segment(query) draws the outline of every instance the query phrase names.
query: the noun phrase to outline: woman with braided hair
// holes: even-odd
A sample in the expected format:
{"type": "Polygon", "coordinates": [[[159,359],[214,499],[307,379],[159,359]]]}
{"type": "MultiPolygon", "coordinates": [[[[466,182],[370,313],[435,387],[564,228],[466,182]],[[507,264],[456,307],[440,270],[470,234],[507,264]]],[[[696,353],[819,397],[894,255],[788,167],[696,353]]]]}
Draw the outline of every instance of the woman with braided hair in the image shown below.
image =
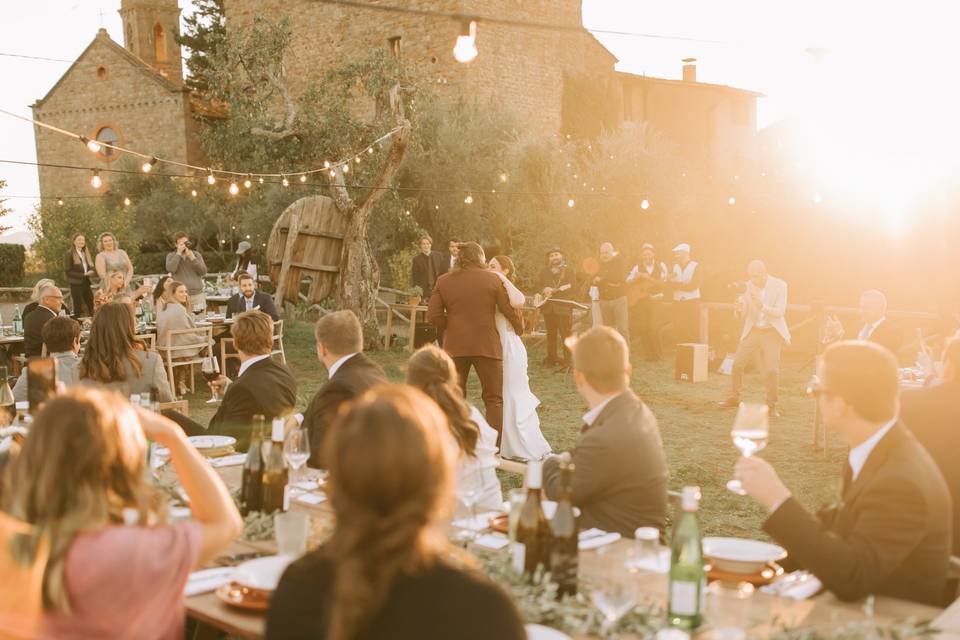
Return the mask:
{"type": "Polygon", "coordinates": [[[323,444],[329,472],[326,487],[338,523],[329,541],[287,568],[271,601],[266,630],[267,639],[358,640],[448,640],[522,640],[527,636],[513,604],[497,586],[471,568],[469,558],[459,554],[449,545],[439,523],[450,514],[455,453],[444,414],[433,401],[412,387],[383,385],[366,392],[336,418],[323,444]]]}

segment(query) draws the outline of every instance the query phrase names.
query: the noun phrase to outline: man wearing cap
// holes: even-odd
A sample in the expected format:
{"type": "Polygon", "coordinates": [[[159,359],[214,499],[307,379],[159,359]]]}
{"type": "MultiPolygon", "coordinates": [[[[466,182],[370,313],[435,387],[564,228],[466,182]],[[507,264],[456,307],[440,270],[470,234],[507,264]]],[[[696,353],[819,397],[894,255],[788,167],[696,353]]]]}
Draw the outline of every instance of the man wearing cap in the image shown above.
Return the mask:
{"type": "Polygon", "coordinates": [[[600,313],[603,325],[615,328],[629,344],[629,325],[628,304],[626,296],[626,280],[630,271],[625,259],[618,253],[610,242],[604,242],[600,247],[599,255],[600,259],[599,273],[593,278],[593,284],[597,289],[600,313]]]}
{"type": "Polygon", "coordinates": [[[672,286],[673,316],[673,323],[675,343],[695,343],[699,341],[700,281],[700,271],[698,263],[690,258],[691,248],[688,243],[681,243],[673,248],[674,263],[670,282],[672,286]]]}
{"type": "Polygon", "coordinates": [[[570,298],[575,289],[576,279],[574,269],[566,263],[561,248],[550,248],[546,255],[547,263],[541,271],[539,281],[541,289],[540,294],[546,301],[541,307],[547,334],[547,355],[544,361],[545,366],[557,365],[565,369],[570,366],[570,355],[563,342],[572,334],[572,305],[562,301],[570,298]],[[556,353],[559,346],[560,354],[556,353]]]}
{"type": "Polygon", "coordinates": [[[654,320],[655,304],[664,297],[660,289],[668,277],[668,271],[665,263],[656,259],[654,244],[644,243],[641,250],[641,261],[635,265],[627,279],[628,283],[643,283],[650,288],[649,295],[639,300],[634,308],[636,315],[636,321],[644,351],[646,360],[650,362],[658,361],[662,354],[659,332],[654,320]]]}
{"type": "Polygon", "coordinates": [[[258,282],[258,271],[257,266],[252,257],[252,246],[250,242],[246,241],[241,241],[238,245],[235,253],[238,257],[236,266],[231,275],[232,279],[238,281],[241,273],[247,273],[252,276],[255,282],[258,282]]]}

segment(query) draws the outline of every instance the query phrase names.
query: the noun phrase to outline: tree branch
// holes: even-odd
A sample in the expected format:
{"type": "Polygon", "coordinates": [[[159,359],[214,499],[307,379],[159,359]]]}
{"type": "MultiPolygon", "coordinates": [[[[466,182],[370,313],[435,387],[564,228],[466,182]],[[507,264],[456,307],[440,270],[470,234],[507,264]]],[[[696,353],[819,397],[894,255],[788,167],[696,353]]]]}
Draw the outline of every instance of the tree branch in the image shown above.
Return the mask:
{"type": "Polygon", "coordinates": [[[364,199],[359,202],[357,206],[368,212],[386,195],[388,186],[392,183],[400,167],[411,132],[410,122],[405,118],[401,95],[401,89],[399,81],[390,89],[390,107],[399,130],[392,138],[390,148],[379,175],[375,181],[372,188],[364,199]]]}
{"type": "Polygon", "coordinates": [[[293,136],[299,135],[300,131],[293,126],[299,112],[299,108],[282,78],[284,74],[281,62],[281,69],[278,74],[272,67],[268,67],[261,73],[267,81],[283,98],[286,109],[286,116],[281,128],[265,129],[261,127],[251,127],[250,133],[259,137],[263,137],[273,140],[281,140],[293,136]]]}

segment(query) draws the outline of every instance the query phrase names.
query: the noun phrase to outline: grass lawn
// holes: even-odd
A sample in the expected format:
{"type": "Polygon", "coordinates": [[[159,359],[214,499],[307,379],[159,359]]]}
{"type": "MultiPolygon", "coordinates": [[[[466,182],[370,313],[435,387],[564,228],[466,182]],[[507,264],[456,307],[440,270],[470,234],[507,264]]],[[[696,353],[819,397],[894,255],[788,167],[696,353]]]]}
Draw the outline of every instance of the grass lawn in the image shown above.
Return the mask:
{"type": "MultiPolygon", "coordinates": [[[[725,376],[712,373],[709,382],[696,384],[674,382],[672,361],[650,364],[635,357],[631,388],[648,404],[659,422],[671,474],[670,487],[678,490],[685,485],[700,485],[703,494],[702,519],[707,534],[757,537],[765,512],[751,499],[732,494],[724,488],[739,454],[728,436],[735,412],[715,408],[714,404],[725,396],[730,380],[725,376]]],[[[781,409],[785,416],[772,421],[769,445],[761,455],[775,466],[784,481],[805,506],[813,510],[834,499],[840,487],[840,469],[847,450],[834,439],[826,454],[812,450],[813,402],[802,394],[812,365],[786,357],[781,372],[781,409]]],[[[540,415],[542,431],[556,452],[573,447],[586,407],[575,390],[571,376],[555,373],[538,365],[544,354],[541,346],[530,351],[530,386],[541,401],[540,415]]],[[[298,407],[301,411],[326,378],[326,371],[316,359],[311,322],[298,322],[285,328],[285,345],[288,361],[298,381],[298,407]]],[[[403,381],[407,351],[374,352],[371,356],[383,366],[391,380],[403,381]]],[[[191,399],[191,417],[206,425],[215,409],[203,402],[210,396],[200,391],[191,399]]],[[[763,402],[763,388],[758,376],[747,376],[744,399],[763,402]]],[[[478,380],[472,375],[469,389],[472,400],[480,407],[478,380]]],[[[515,474],[501,474],[504,487],[521,485],[521,479],[515,474]]]]}

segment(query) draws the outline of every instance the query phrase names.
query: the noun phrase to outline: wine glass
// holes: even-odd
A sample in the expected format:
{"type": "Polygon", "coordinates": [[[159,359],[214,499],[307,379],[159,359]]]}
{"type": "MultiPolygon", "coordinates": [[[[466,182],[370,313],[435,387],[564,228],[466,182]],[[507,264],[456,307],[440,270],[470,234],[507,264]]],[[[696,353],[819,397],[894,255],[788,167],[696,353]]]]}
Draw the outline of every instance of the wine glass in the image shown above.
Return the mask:
{"type": "Polygon", "coordinates": [[[289,466],[294,472],[294,476],[300,476],[300,470],[308,460],[310,456],[310,445],[309,434],[307,429],[302,428],[292,429],[285,439],[283,455],[289,466]]]}
{"type": "Polygon", "coordinates": [[[476,523],[476,507],[484,492],[484,476],[482,466],[478,465],[459,482],[456,491],[456,497],[459,503],[463,505],[469,516],[469,526],[461,531],[457,537],[465,546],[477,538],[476,523]]]}
{"type": "Polygon", "coordinates": [[[205,309],[205,305],[201,302],[197,302],[193,304],[192,309],[193,312],[198,319],[202,319],[205,309]]]}
{"type": "Polygon", "coordinates": [[[620,619],[636,605],[636,589],[635,580],[626,566],[616,546],[606,546],[596,549],[597,556],[595,567],[597,573],[591,578],[589,586],[589,597],[594,606],[600,611],[604,619],[601,630],[604,635],[610,632],[620,619]]]}
{"type": "MultiPolygon", "coordinates": [[[[216,357],[211,355],[202,358],[201,365],[202,376],[210,383],[211,383],[220,377],[220,368],[216,357]]],[[[208,404],[220,402],[217,391],[217,387],[211,385],[211,390],[212,396],[210,400],[206,401],[208,404]]]]}
{"type": "MultiPolygon", "coordinates": [[[[739,449],[744,457],[749,457],[764,448],[767,444],[769,431],[768,406],[764,404],[741,403],[739,407],[731,433],[734,445],[739,449]]],[[[726,484],[729,490],[740,495],[747,495],[738,479],[732,479],[726,484]]]]}

